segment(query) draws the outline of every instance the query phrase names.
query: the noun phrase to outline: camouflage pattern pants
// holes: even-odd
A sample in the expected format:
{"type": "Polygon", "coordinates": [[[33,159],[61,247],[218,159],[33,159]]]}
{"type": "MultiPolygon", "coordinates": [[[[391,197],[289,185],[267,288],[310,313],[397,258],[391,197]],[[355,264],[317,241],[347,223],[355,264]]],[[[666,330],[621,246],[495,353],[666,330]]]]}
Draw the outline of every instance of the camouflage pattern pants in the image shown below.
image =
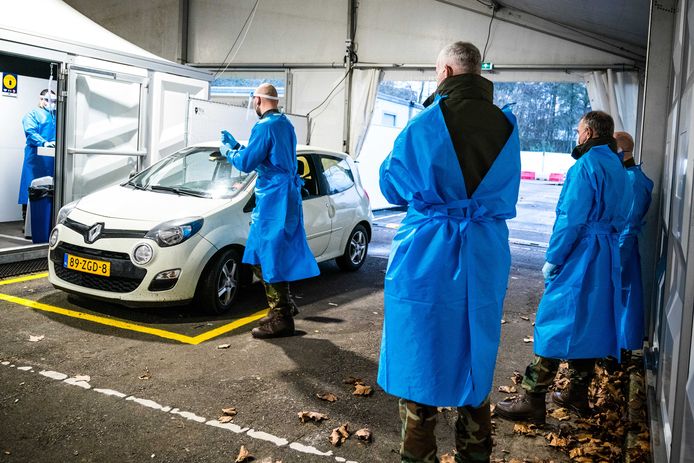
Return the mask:
{"type": "MultiPolygon", "coordinates": [[[[527,391],[531,393],[546,393],[550,385],[552,385],[562,360],[543,357],[536,355],[531,363],[527,366],[521,386],[527,391]]],[[[588,387],[594,375],[595,359],[579,359],[568,361],[569,367],[569,375],[572,387],[588,387]]]]}
{"type": "Polygon", "coordinates": [[[253,265],[253,271],[254,275],[263,282],[270,311],[278,311],[283,308],[290,308],[294,303],[291,297],[288,282],[266,283],[262,275],[262,268],[258,265],[253,265]]]}
{"type": "MultiPolygon", "coordinates": [[[[399,408],[402,425],[401,463],[438,463],[436,440],[434,433],[438,411],[437,407],[420,404],[400,398],[399,408]]],[[[492,430],[489,398],[487,398],[480,407],[459,407],[455,428],[456,432],[455,437],[457,453],[455,457],[455,463],[489,462],[492,449],[492,430]]]]}

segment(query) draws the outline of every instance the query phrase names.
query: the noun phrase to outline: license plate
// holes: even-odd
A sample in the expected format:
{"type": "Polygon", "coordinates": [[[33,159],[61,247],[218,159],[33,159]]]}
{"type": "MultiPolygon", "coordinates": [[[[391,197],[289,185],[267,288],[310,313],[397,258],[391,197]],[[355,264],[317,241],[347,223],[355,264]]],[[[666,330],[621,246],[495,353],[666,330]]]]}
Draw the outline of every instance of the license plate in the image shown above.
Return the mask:
{"type": "Polygon", "coordinates": [[[66,268],[82,272],[94,274],[107,277],[110,276],[110,262],[103,261],[83,258],[65,253],[64,256],[64,261],[63,266],[66,268]]]}

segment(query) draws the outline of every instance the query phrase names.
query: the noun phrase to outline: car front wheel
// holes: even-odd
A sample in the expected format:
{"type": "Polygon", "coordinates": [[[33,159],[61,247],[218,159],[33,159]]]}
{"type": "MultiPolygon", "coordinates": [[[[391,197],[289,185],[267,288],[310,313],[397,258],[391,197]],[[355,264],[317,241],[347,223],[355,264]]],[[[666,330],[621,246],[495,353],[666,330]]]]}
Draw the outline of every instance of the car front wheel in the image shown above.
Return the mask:
{"type": "Polygon", "coordinates": [[[237,296],[239,285],[239,279],[241,263],[238,252],[232,249],[228,249],[215,258],[211,265],[207,268],[198,285],[196,297],[196,304],[199,309],[206,313],[216,315],[228,312],[231,308],[237,296]]]}
{"type": "Polygon", "coordinates": [[[368,250],[368,234],[365,227],[359,223],[352,231],[347,242],[345,249],[344,254],[336,259],[336,262],[339,268],[345,271],[356,271],[362,266],[366,258],[368,250]]]}

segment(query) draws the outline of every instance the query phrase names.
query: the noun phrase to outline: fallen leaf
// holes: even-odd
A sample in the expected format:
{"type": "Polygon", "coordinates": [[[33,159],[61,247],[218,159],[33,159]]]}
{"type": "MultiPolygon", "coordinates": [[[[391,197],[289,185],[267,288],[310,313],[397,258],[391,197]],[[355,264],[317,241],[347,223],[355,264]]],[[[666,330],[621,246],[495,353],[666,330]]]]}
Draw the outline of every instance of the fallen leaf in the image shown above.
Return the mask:
{"type": "Polygon", "coordinates": [[[515,433],[533,436],[535,435],[536,426],[532,424],[518,423],[517,422],[514,426],[513,431],[515,433]]]}
{"type": "Polygon", "coordinates": [[[371,386],[369,386],[362,384],[355,384],[355,388],[353,392],[353,395],[358,396],[363,396],[361,397],[370,396],[373,392],[371,386]]]}
{"type": "Polygon", "coordinates": [[[521,383],[523,379],[523,375],[519,372],[514,370],[513,375],[510,379],[512,380],[514,384],[519,384],[521,383]]]}
{"type": "Polygon", "coordinates": [[[230,348],[230,344],[221,344],[217,346],[217,349],[226,349],[230,348]]]}
{"type": "Polygon", "coordinates": [[[235,461],[235,463],[241,463],[248,462],[253,460],[253,457],[243,444],[240,449],[239,453],[235,461]]]}
{"type": "Polygon", "coordinates": [[[518,392],[516,388],[513,386],[500,386],[498,389],[499,392],[501,392],[509,394],[517,393],[518,392]]]}
{"type": "Polygon", "coordinates": [[[530,343],[534,342],[534,340],[533,336],[526,336],[528,337],[524,337],[523,340],[524,343],[530,343]]]}
{"type": "Polygon", "coordinates": [[[363,428],[361,429],[360,429],[355,432],[355,436],[360,440],[367,442],[371,442],[372,438],[372,434],[370,430],[367,428],[363,428]]]}
{"type": "Polygon", "coordinates": [[[339,446],[346,441],[349,436],[348,428],[348,424],[344,424],[339,427],[333,429],[329,438],[330,441],[333,446],[339,446]]]}
{"type": "Polygon", "coordinates": [[[148,370],[145,373],[137,377],[141,380],[147,380],[151,379],[151,375],[148,370]]]}
{"type": "Polygon", "coordinates": [[[569,414],[565,408],[559,408],[553,411],[548,415],[560,421],[565,421],[570,419],[570,415],[569,414]]]}
{"type": "Polygon", "coordinates": [[[29,342],[38,342],[44,339],[45,337],[44,335],[36,336],[30,335],[29,338],[29,342]]]}
{"type": "Polygon", "coordinates": [[[219,417],[217,421],[220,423],[229,423],[233,421],[233,416],[223,415],[219,417]]]}
{"type": "Polygon", "coordinates": [[[237,411],[236,408],[232,407],[227,407],[229,408],[224,408],[222,409],[223,415],[232,417],[237,415],[237,411]]]}
{"type": "Polygon", "coordinates": [[[558,447],[562,448],[568,446],[569,442],[568,439],[559,437],[558,435],[552,432],[549,432],[545,437],[549,442],[548,446],[554,447],[558,447]]]}
{"type": "Polygon", "coordinates": [[[439,463],[455,463],[455,459],[453,455],[447,453],[447,454],[442,455],[439,461],[441,462],[439,463]]]}
{"type": "Polygon", "coordinates": [[[316,412],[302,411],[297,413],[301,422],[304,423],[310,421],[320,422],[328,419],[328,415],[323,414],[316,412]]]}
{"type": "Polygon", "coordinates": [[[338,400],[338,398],[335,394],[331,393],[324,393],[322,394],[316,394],[316,395],[319,399],[324,400],[330,402],[334,402],[338,400]]]}

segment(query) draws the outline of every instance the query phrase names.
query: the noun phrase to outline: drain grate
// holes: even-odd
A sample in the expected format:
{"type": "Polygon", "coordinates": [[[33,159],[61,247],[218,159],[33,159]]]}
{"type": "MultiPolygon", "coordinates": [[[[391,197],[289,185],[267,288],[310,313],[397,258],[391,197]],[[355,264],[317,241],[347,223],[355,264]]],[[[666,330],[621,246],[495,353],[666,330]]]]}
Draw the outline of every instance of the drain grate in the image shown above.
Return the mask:
{"type": "Polygon", "coordinates": [[[44,257],[44,258],[0,264],[0,279],[24,274],[44,271],[48,271],[48,259],[44,257]]]}

